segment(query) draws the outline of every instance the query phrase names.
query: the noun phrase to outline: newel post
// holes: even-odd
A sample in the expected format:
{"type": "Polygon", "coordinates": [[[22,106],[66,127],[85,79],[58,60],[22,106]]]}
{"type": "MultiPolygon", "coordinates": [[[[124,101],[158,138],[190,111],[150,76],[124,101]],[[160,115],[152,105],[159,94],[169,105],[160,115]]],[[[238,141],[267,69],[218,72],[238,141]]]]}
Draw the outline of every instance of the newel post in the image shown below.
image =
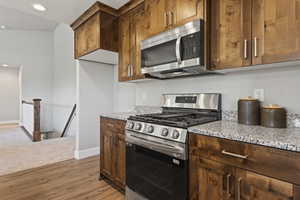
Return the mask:
{"type": "Polygon", "coordinates": [[[41,119],[40,112],[41,114],[41,101],[43,100],[39,99],[33,99],[34,113],[34,125],[33,140],[34,142],[39,141],[41,141],[41,131],[40,127],[41,119]]]}

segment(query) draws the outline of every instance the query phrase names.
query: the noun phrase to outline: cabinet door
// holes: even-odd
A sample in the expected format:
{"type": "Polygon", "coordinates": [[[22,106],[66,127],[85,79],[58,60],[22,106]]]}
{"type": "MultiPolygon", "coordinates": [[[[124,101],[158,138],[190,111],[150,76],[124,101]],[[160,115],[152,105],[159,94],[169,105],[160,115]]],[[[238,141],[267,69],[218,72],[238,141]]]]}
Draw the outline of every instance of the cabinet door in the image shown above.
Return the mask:
{"type": "Polygon", "coordinates": [[[168,17],[166,9],[166,0],[146,0],[145,3],[145,12],[147,27],[146,26],[147,31],[147,35],[148,37],[159,33],[167,29],[169,23],[168,20],[169,20],[168,17]]]}
{"type": "Polygon", "coordinates": [[[252,0],[215,0],[211,2],[212,9],[211,16],[211,60],[213,69],[220,69],[240,67],[244,66],[251,65],[251,12],[252,0]]]}
{"type": "Polygon", "coordinates": [[[286,0],[282,1],[278,0],[254,0],[253,9],[253,46],[254,44],[253,53],[253,64],[263,64],[295,60],[300,59],[300,0],[286,0]]]}
{"type": "Polygon", "coordinates": [[[102,145],[101,158],[101,173],[104,173],[106,176],[113,177],[112,161],[112,157],[113,151],[112,152],[113,142],[113,137],[112,133],[109,132],[111,131],[106,131],[104,132],[102,128],[103,133],[101,145],[102,145]]]}
{"type": "Polygon", "coordinates": [[[190,21],[197,19],[204,19],[204,0],[170,0],[175,2],[175,8],[174,12],[171,17],[171,23],[175,26],[182,25],[190,21]]]}
{"type": "Polygon", "coordinates": [[[236,175],[236,193],[237,199],[244,200],[281,200],[290,200],[294,199],[293,189],[293,185],[282,181],[267,177],[250,172],[242,169],[238,169],[236,175]]]}
{"type": "Polygon", "coordinates": [[[94,16],[89,19],[81,25],[75,30],[75,54],[76,58],[78,58],[91,52],[99,48],[100,48],[100,14],[95,14],[94,16]]]}
{"type": "Polygon", "coordinates": [[[190,167],[189,171],[190,183],[190,200],[235,200],[234,183],[234,175],[235,173],[233,168],[229,166],[216,162],[200,158],[200,156],[190,155],[190,167]]]}
{"type": "Polygon", "coordinates": [[[86,38],[86,35],[85,28],[84,24],[80,26],[76,29],[74,35],[75,33],[75,58],[81,57],[79,56],[82,55],[86,52],[87,52],[87,44],[84,38],[86,38]]]}
{"type": "Polygon", "coordinates": [[[142,7],[137,8],[135,13],[133,17],[133,20],[131,33],[133,36],[134,44],[133,48],[134,50],[132,54],[133,72],[133,79],[137,80],[138,79],[142,79],[145,77],[144,76],[141,72],[141,41],[147,38],[146,37],[145,31],[146,31],[145,25],[144,6],[140,6],[142,7]]]}
{"type": "Polygon", "coordinates": [[[120,16],[119,25],[119,32],[120,30],[119,37],[120,42],[119,51],[119,60],[120,58],[119,65],[119,81],[128,81],[130,78],[130,74],[131,54],[131,48],[130,43],[131,45],[130,39],[131,41],[130,32],[130,24],[131,20],[129,15],[125,15],[121,17],[120,16]]]}
{"type": "Polygon", "coordinates": [[[114,168],[114,176],[115,180],[119,185],[125,189],[125,168],[126,162],[125,164],[126,150],[125,135],[123,134],[119,134],[115,136],[114,152],[115,150],[114,157],[115,161],[114,168]]]}

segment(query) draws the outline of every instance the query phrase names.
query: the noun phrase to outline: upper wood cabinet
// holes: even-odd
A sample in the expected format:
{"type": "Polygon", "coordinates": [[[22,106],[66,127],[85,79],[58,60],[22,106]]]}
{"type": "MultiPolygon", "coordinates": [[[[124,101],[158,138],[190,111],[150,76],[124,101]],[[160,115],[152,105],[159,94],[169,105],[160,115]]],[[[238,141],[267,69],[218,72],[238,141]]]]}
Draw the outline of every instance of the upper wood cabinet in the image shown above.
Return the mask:
{"type": "Polygon", "coordinates": [[[300,59],[300,19],[299,15],[300,11],[300,0],[288,0],[284,1],[264,0],[216,0],[211,2],[211,53],[211,61],[213,69],[222,69],[240,67],[252,65],[274,63],[279,62],[296,60],[300,59]]]}
{"type": "Polygon", "coordinates": [[[295,60],[300,59],[300,0],[286,0],[282,1],[278,0],[277,1],[271,0],[253,0],[253,19],[252,17],[253,25],[253,53],[254,55],[253,60],[253,64],[265,64],[278,62],[295,60]]]}
{"type": "Polygon", "coordinates": [[[199,19],[204,17],[204,8],[205,0],[145,0],[145,13],[147,25],[146,29],[147,31],[147,36],[151,36],[167,30],[186,23],[195,19],[199,19]]]}
{"type": "Polygon", "coordinates": [[[211,63],[213,69],[219,69],[239,67],[251,65],[251,0],[215,0],[211,2],[212,11],[211,14],[211,35],[210,39],[211,43],[211,63]]]}
{"type": "Polygon", "coordinates": [[[97,2],[90,8],[71,25],[74,31],[75,36],[75,58],[78,59],[81,57],[100,49],[105,50],[116,52],[118,51],[118,16],[117,11],[101,3],[97,2]]]}
{"type": "Polygon", "coordinates": [[[141,73],[141,41],[145,39],[146,37],[144,17],[144,4],[142,4],[125,14],[120,16],[119,23],[119,37],[120,41],[119,45],[119,81],[129,81],[141,79],[145,78],[141,73]]]}

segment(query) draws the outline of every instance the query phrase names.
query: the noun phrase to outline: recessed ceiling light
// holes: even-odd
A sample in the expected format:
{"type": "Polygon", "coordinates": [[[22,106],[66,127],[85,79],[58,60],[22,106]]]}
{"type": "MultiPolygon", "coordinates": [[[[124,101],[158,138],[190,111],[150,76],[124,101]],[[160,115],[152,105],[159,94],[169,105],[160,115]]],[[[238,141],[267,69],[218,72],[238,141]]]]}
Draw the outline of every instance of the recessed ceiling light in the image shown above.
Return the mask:
{"type": "Polygon", "coordinates": [[[32,5],[35,10],[40,11],[42,12],[47,10],[46,7],[41,4],[35,3],[37,4],[34,4],[32,5]]]}
{"type": "Polygon", "coordinates": [[[6,29],[6,26],[5,25],[1,25],[0,28],[2,29],[6,29]]]}
{"type": "Polygon", "coordinates": [[[2,67],[8,67],[8,65],[6,64],[2,64],[2,67]]]}

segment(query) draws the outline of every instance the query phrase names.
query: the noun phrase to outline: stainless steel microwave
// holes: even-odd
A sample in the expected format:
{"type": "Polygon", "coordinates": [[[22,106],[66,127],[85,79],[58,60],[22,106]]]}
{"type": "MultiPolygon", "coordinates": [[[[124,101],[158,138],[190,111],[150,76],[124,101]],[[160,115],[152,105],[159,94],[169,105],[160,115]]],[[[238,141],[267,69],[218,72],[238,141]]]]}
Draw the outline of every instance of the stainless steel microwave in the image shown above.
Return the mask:
{"type": "Polygon", "coordinates": [[[204,62],[204,24],[203,20],[195,20],[184,25],[168,31],[162,33],[155,36],[142,41],[141,46],[141,61],[142,73],[156,78],[165,79],[178,77],[185,76],[196,75],[207,72],[204,62]]]}

